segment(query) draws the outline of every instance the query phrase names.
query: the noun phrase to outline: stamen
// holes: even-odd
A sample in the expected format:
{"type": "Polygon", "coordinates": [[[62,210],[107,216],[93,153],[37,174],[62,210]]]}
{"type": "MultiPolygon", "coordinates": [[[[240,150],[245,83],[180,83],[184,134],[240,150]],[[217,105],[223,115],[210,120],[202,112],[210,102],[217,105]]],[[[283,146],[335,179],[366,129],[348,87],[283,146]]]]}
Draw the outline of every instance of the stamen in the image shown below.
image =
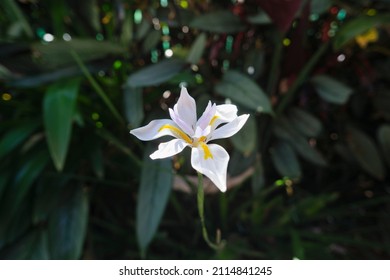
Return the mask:
{"type": "Polygon", "coordinates": [[[174,126],[170,125],[162,125],[158,131],[158,132],[162,131],[164,129],[168,129],[170,130],[180,138],[187,142],[187,143],[192,144],[192,141],[190,137],[180,129],[174,126]]]}
{"type": "Polygon", "coordinates": [[[213,159],[213,156],[208,146],[203,142],[199,142],[199,143],[204,151],[204,159],[207,160],[209,158],[213,159]]]}

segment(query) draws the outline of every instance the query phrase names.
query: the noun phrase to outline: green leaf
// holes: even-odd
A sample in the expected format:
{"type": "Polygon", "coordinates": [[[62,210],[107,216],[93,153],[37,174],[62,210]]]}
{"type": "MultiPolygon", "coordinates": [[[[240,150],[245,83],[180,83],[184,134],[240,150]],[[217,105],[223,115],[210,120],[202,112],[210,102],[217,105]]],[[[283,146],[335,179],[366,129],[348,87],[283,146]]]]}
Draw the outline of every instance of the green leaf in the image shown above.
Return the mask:
{"type": "Polygon", "coordinates": [[[290,123],[287,119],[283,118],[279,118],[276,122],[274,126],[274,133],[279,139],[283,139],[288,141],[293,148],[297,151],[300,156],[309,161],[320,166],[326,166],[326,162],[322,155],[313,147],[309,144],[305,137],[304,137],[292,128],[290,123]]]}
{"type": "Polygon", "coordinates": [[[252,176],[251,184],[253,193],[256,194],[257,194],[264,188],[265,184],[265,174],[264,170],[263,163],[259,157],[257,157],[255,162],[254,165],[254,173],[252,176]]]}
{"type": "Polygon", "coordinates": [[[330,0],[311,0],[311,13],[314,14],[321,14],[326,12],[331,7],[332,3],[332,1],[330,0]]]}
{"type": "Polygon", "coordinates": [[[197,28],[206,31],[218,33],[236,33],[245,30],[245,26],[241,23],[240,19],[229,11],[225,10],[221,10],[196,17],[195,19],[191,21],[190,26],[192,28],[197,28]]]}
{"type": "Polygon", "coordinates": [[[341,105],[346,103],[349,97],[353,92],[351,88],[340,82],[331,77],[324,75],[318,75],[310,79],[320,97],[326,101],[337,104],[341,105]]]}
{"type": "Polygon", "coordinates": [[[251,79],[245,75],[235,70],[231,70],[227,71],[223,77],[222,81],[215,86],[215,90],[221,95],[225,97],[229,98],[233,101],[249,109],[259,112],[268,113],[273,114],[271,104],[268,98],[262,89],[251,79]]]}
{"type": "Polygon", "coordinates": [[[390,125],[388,125],[387,124],[379,127],[378,132],[378,139],[381,146],[381,149],[383,153],[385,159],[388,165],[389,168],[390,166],[390,125]]]}
{"type": "Polygon", "coordinates": [[[4,10],[8,15],[9,20],[19,24],[29,38],[33,38],[34,34],[28,21],[26,17],[21,10],[18,5],[14,0],[2,0],[1,2],[0,0],[0,5],[3,6],[4,10]]]}
{"type": "Polygon", "coordinates": [[[19,239],[15,242],[8,246],[3,250],[0,251],[0,259],[21,260],[46,260],[50,258],[48,248],[47,235],[46,231],[39,229],[33,229],[19,239]]]}
{"type": "Polygon", "coordinates": [[[17,124],[14,128],[5,134],[0,141],[0,158],[1,158],[13,150],[19,145],[24,142],[27,138],[29,136],[36,130],[39,125],[39,121],[25,121],[27,122],[17,124]]]}
{"type": "Polygon", "coordinates": [[[2,203],[1,208],[0,215],[0,219],[2,219],[4,214],[7,218],[12,218],[18,207],[20,207],[23,201],[31,187],[33,183],[37,178],[47,164],[49,160],[48,153],[44,150],[32,155],[30,158],[26,158],[22,165],[18,169],[13,181],[11,187],[9,187],[4,195],[4,199],[5,203],[2,203]]]}
{"type": "Polygon", "coordinates": [[[128,146],[123,143],[116,137],[107,130],[103,128],[99,128],[101,129],[96,130],[96,134],[107,141],[112,145],[125,154],[130,157],[137,167],[141,165],[142,163],[134,153],[128,146]]]}
{"type": "Polygon", "coordinates": [[[152,30],[147,36],[144,41],[142,47],[143,52],[146,53],[147,53],[157,46],[161,39],[161,31],[157,30],[152,30]]]}
{"type": "Polygon", "coordinates": [[[72,127],[72,123],[77,97],[80,80],[76,80],[72,80],[60,81],[52,85],[48,88],[43,101],[43,116],[47,140],[52,159],[57,170],[60,171],[63,169],[67,153],[71,135],[72,127]]]}
{"type": "Polygon", "coordinates": [[[336,35],[334,39],[333,47],[337,50],[341,48],[351,40],[357,36],[364,33],[370,29],[378,26],[384,24],[390,24],[390,14],[379,14],[374,16],[361,16],[351,20],[341,27],[339,31],[336,35]]]}
{"type": "Polygon", "coordinates": [[[6,188],[8,181],[8,177],[9,177],[7,173],[3,172],[1,173],[0,174],[0,202],[2,198],[2,196],[6,188]]]}
{"type": "Polygon", "coordinates": [[[137,25],[137,31],[135,37],[137,40],[141,40],[142,39],[147,35],[151,27],[151,22],[150,24],[149,20],[144,17],[143,16],[141,23],[137,25]]]}
{"type": "Polygon", "coordinates": [[[232,142],[235,147],[236,148],[245,155],[248,155],[252,153],[256,145],[257,137],[257,127],[255,118],[252,116],[250,116],[247,121],[246,123],[240,131],[232,137],[230,138],[232,142]]]}
{"type": "Polygon", "coordinates": [[[126,118],[129,123],[132,127],[138,127],[141,123],[144,117],[143,100],[143,95],[142,88],[139,88],[125,87],[124,92],[124,102],[126,118]]]}
{"type": "Polygon", "coordinates": [[[315,117],[307,112],[298,108],[293,108],[289,110],[288,117],[289,120],[295,128],[305,136],[310,137],[317,137],[320,133],[322,129],[322,125],[320,121],[315,117]]]}
{"type": "Polygon", "coordinates": [[[139,194],[137,199],[136,224],[138,243],[143,254],[145,254],[147,247],[155,235],[166,206],[172,186],[172,171],[171,162],[169,159],[159,160],[151,160],[149,156],[153,150],[149,146],[145,151],[141,179],[139,194]]]}
{"type": "Polygon", "coordinates": [[[40,229],[42,230],[38,230],[37,236],[29,256],[29,259],[34,260],[46,260],[50,259],[49,250],[48,238],[48,234],[46,230],[40,229]]]}
{"type": "Polygon", "coordinates": [[[108,108],[117,119],[119,122],[123,123],[123,120],[121,116],[113,104],[108,96],[104,91],[103,89],[97,82],[93,77],[86,67],[77,53],[71,50],[71,54],[78,65],[96,92],[106,105],[108,108]]]}
{"type": "Polygon", "coordinates": [[[66,30],[64,18],[69,14],[69,11],[65,0],[60,0],[58,1],[53,2],[51,1],[47,2],[47,6],[48,12],[51,18],[55,38],[56,37],[62,37],[66,30]]]}
{"type": "Polygon", "coordinates": [[[103,179],[104,177],[104,161],[101,143],[100,143],[99,139],[90,142],[88,152],[92,168],[95,174],[99,179],[103,179]]]}
{"type": "Polygon", "coordinates": [[[150,86],[154,85],[158,85],[169,80],[182,70],[187,63],[182,60],[178,59],[171,58],[173,59],[167,59],[155,64],[146,67],[129,76],[127,82],[127,86],[135,88],[138,87],[150,86]]]}
{"type": "Polygon", "coordinates": [[[133,38],[133,30],[134,26],[133,19],[133,13],[131,10],[127,10],[127,12],[125,12],[125,17],[121,26],[122,30],[120,37],[120,42],[121,40],[122,45],[127,46],[130,44],[133,38]]]}
{"type": "Polygon", "coordinates": [[[12,75],[11,71],[6,68],[5,66],[1,65],[0,66],[0,79],[5,80],[11,79],[12,75]]]}
{"type": "Polygon", "coordinates": [[[245,60],[243,68],[249,75],[252,79],[256,80],[263,73],[265,69],[265,51],[262,49],[252,49],[248,51],[247,51],[245,56],[245,60]]]}
{"type": "Polygon", "coordinates": [[[270,18],[266,12],[262,11],[260,11],[260,12],[254,15],[248,16],[247,19],[249,23],[259,25],[265,25],[270,24],[272,23],[272,19],[270,18]]]}
{"type": "Polygon", "coordinates": [[[201,58],[204,52],[205,46],[206,48],[207,37],[205,33],[201,33],[196,39],[191,48],[189,52],[188,56],[186,60],[187,62],[193,64],[197,64],[201,58]]]}
{"type": "Polygon", "coordinates": [[[50,255],[52,259],[67,259],[71,260],[78,259],[81,257],[86,231],[88,219],[88,197],[84,190],[81,186],[77,187],[68,186],[61,196],[63,200],[58,203],[58,207],[54,209],[49,218],[48,226],[50,255]]]}
{"type": "Polygon", "coordinates": [[[378,150],[375,144],[371,138],[361,131],[357,129],[352,127],[348,127],[346,138],[348,146],[352,152],[362,169],[374,177],[380,180],[383,180],[385,176],[385,170],[378,150]]]}
{"type": "Polygon", "coordinates": [[[302,174],[299,162],[295,152],[289,143],[285,141],[280,141],[271,149],[271,157],[274,165],[277,170],[281,176],[285,176],[292,179],[296,179],[300,178],[302,174]]]}
{"type": "Polygon", "coordinates": [[[72,52],[76,52],[82,61],[88,61],[104,57],[110,54],[121,54],[125,53],[125,49],[115,43],[102,41],[102,42],[90,39],[73,39],[70,41],[63,41],[61,40],[52,42],[47,44],[35,43],[32,46],[33,51],[40,54],[36,62],[47,69],[52,70],[57,70],[58,68],[76,64],[72,56],[72,52]]]}
{"type": "Polygon", "coordinates": [[[305,259],[305,247],[304,249],[303,243],[299,234],[299,232],[292,229],[291,228],[290,232],[292,244],[293,258],[296,258],[300,260],[305,259]]]}
{"type": "MultiPolygon", "coordinates": [[[[7,85],[11,87],[24,88],[31,88],[36,87],[60,80],[81,75],[82,73],[79,67],[75,66],[69,66],[71,67],[61,68],[56,70],[52,70],[41,74],[26,76],[19,78],[10,80],[7,85]]],[[[96,67],[88,67],[88,71],[93,72],[98,72],[98,68],[96,67]]]]}
{"type": "Polygon", "coordinates": [[[33,198],[32,221],[35,224],[39,224],[43,222],[46,222],[48,218],[53,211],[57,207],[62,195],[63,195],[63,190],[66,184],[69,180],[69,176],[63,176],[62,174],[57,176],[42,176],[39,181],[34,191],[33,198]]]}

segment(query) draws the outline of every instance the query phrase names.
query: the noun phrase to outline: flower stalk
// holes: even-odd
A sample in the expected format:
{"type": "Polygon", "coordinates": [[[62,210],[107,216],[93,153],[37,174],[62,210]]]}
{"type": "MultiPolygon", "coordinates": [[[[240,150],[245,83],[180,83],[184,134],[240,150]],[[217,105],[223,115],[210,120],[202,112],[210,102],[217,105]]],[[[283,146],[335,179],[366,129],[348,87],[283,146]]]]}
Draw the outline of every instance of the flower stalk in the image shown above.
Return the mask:
{"type": "Polygon", "coordinates": [[[216,243],[211,242],[208,235],[207,229],[205,224],[204,211],[204,191],[203,180],[203,176],[202,174],[198,172],[198,187],[197,198],[198,210],[202,228],[202,234],[205,241],[208,245],[211,248],[217,251],[220,251],[225,246],[225,242],[221,240],[221,235],[220,230],[217,230],[216,239],[216,243]]]}

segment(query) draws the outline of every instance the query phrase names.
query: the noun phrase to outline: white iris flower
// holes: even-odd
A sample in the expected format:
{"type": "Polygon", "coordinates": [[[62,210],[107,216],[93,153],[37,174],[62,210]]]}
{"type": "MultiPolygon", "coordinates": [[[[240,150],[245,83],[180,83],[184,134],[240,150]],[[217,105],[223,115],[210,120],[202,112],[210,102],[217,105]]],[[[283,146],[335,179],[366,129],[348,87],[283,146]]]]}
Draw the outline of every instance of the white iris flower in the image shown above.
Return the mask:
{"type": "Polygon", "coordinates": [[[225,149],[219,145],[215,144],[209,144],[209,141],[230,137],[239,131],[248,119],[249,113],[237,117],[237,106],[229,104],[220,105],[212,104],[210,101],[201,117],[197,119],[195,100],[189,95],[186,88],[182,87],[179,99],[172,109],[168,109],[171,119],[165,119],[153,120],[148,125],[129,131],[140,140],[147,141],[168,135],[175,137],[175,139],[160,144],[157,150],[149,156],[153,159],[157,159],[166,158],[178,154],[186,147],[191,147],[191,164],[194,169],[206,176],[224,193],[226,190],[226,178],[229,155],[225,149]]]}

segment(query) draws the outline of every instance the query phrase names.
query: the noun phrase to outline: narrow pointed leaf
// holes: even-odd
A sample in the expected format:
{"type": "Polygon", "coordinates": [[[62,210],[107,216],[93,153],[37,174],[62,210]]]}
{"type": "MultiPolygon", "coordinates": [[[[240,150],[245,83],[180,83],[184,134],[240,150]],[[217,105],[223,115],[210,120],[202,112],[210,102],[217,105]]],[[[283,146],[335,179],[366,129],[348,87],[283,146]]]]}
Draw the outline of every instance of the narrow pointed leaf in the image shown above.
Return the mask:
{"type": "Polygon", "coordinates": [[[322,125],[320,121],[315,117],[309,113],[301,109],[297,108],[293,108],[289,111],[288,116],[289,120],[296,129],[305,136],[310,137],[317,137],[320,133],[322,129],[322,125]]]}
{"type": "Polygon", "coordinates": [[[159,160],[151,160],[149,156],[153,151],[150,147],[145,150],[140,188],[137,203],[136,222],[136,226],[138,242],[141,252],[145,252],[156,232],[165,209],[172,186],[172,173],[171,162],[169,159],[159,160]]]}
{"type": "Polygon", "coordinates": [[[161,36],[161,31],[157,30],[153,30],[149,32],[143,43],[142,48],[143,52],[146,53],[150,51],[157,46],[157,45],[161,40],[162,34],[161,36]]]}
{"type": "Polygon", "coordinates": [[[63,169],[67,153],[71,135],[72,127],[72,123],[76,102],[79,85],[79,80],[68,80],[66,81],[61,81],[54,84],[49,87],[45,95],[43,102],[43,116],[47,140],[52,159],[57,170],[60,171],[63,169]]]}
{"type": "Polygon", "coordinates": [[[201,58],[203,54],[204,50],[206,46],[207,37],[205,33],[201,33],[196,39],[191,48],[186,61],[192,64],[197,64],[201,58]]]}
{"type": "Polygon", "coordinates": [[[50,255],[52,259],[66,259],[71,260],[78,259],[81,257],[86,231],[88,219],[88,198],[83,188],[68,186],[62,196],[62,200],[58,202],[58,206],[54,209],[49,218],[48,226],[50,255]]]}
{"type": "Polygon", "coordinates": [[[10,152],[26,140],[29,135],[35,130],[36,130],[39,125],[39,122],[35,121],[26,121],[25,123],[21,123],[17,125],[3,136],[0,141],[0,158],[10,152]]]}
{"type": "Polygon", "coordinates": [[[142,88],[125,87],[124,92],[124,103],[126,118],[129,123],[132,127],[138,127],[141,123],[144,117],[143,96],[142,92],[142,88]]]}
{"type": "Polygon", "coordinates": [[[256,145],[257,135],[257,127],[255,118],[252,116],[250,116],[247,121],[246,123],[240,131],[231,138],[230,138],[233,144],[239,151],[245,155],[248,155],[253,152],[254,149],[256,145]]]}
{"type": "Polygon", "coordinates": [[[347,128],[347,134],[346,138],[349,147],[362,169],[371,175],[380,180],[384,179],[385,175],[385,170],[378,150],[374,142],[371,138],[361,131],[352,127],[347,128]]]}
{"type": "Polygon", "coordinates": [[[280,139],[287,140],[299,155],[308,161],[321,166],[325,166],[327,165],[326,161],[320,152],[309,144],[307,139],[300,134],[298,132],[291,128],[291,124],[288,120],[284,118],[280,118],[274,125],[274,134],[280,139]]]}
{"type": "Polygon", "coordinates": [[[0,251],[0,259],[19,260],[46,260],[50,258],[49,255],[47,239],[47,234],[45,230],[38,229],[31,230],[13,243],[5,247],[6,248],[0,251]]]}
{"type": "Polygon", "coordinates": [[[32,185],[49,161],[49,157],[46,151],[42,151],[30,157],[26,158],[24,163],[20,167],[12,181],[10,183],[10,187],[5,191],[4,196],[4,202],[0,206],[0,219],[6,218],[7,219],[11,219],[17,210],[21,205],[32,185]]]}
{"type": "Polygon", "coordinates": [[[127,82],[127,86],[132,87],[142,87],[147,86],[158,85],[162,83],[167,81],[172,78],[182,70],[186,64],[183,60],[177,59],[171,58],[173,59],[167,59],[155,64],[148,66],[129,76],[127,82]]]}
{"type": "Polygon", "coordinates": [[[374,16],[361,16],[351,20],[344,25],[340,29],[335,36],[333,45],[336,50],[340,49],[346,44],[357,36],[364,33],[370,29],[378,26],[384,24],[390,24],[390,14],[379,14],[374,16]]]}
{"type": "Polygon", "coordinates": [[[58,68],[75,64],[73,57],[72,52],[77,53],[80,60],[84,62],[105,57],[110,54],[121,54],[125,52],[125,49],[117,44],[105,41],[100,42],[92,39],[73,39],[70,41],[61,41],[63,40],[54,41],[49,44],[35,43],[32,45],[32,49],[36,52],[40,54],[39,58],[36,62],[42,67],[49,70],[58,70],[58,68]]]}
{"type": "Polygon", "coordinates": [[[245,26],[241,23],[240,19],[229,11],[225,10],[221,10],[196,17],[195,19],[191,21],[190,26],[192,28],[197,28],[206,31],[218,33],[236,33],[245,29],[245,26]]]}
{"type": "Polygon", "coordinates": [[[245,75],[235,70],[231,70],[226,72],[221,82],[216,85],[215,89],[219,94],[232,100],[236,103],[254,111],[273,114],[271,104],[269,99],[261,88],[251,79],[245,75]]]}
{"type": "Polygon", "coordinates": [[[329,76],[323,75],[318,75],[313,77],[311,81],[320,97],[326,101],[337,104],[341,105],[347,102],[349,97],[354,91],[349,87],[333,78],[329,76]]]}
{"type": "Polygon", "coordinates": [[[271,157],[275,167],[281,176],[285,176],[294,179],[300,178],[302,174],[299,162],[295,152],[289,143],[285,141],[279,141],[273,148],[271,152],[271,157]]]}
{"type": "Polygon", "coordinates": [[[378,139],[381,146],[381,149],[383,153],[383,155],[386,161],[389,168],[390,168],[390,125],[383,125],[379,128],[378,133],[378,139]]]}

